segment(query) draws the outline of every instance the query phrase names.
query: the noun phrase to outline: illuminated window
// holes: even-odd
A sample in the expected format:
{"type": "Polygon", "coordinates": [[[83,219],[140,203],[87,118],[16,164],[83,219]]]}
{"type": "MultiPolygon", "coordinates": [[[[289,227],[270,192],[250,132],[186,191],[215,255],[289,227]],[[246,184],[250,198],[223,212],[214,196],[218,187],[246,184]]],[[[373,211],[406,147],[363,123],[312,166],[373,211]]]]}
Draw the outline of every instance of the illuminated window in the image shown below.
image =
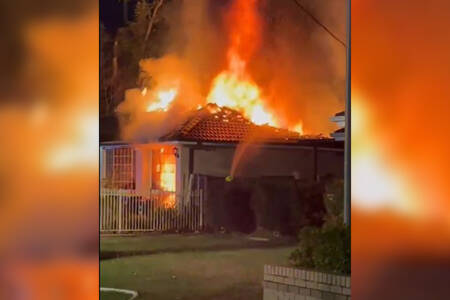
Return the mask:
{"type": "Polygon", "coordinates": [[[173,192],[175,192],[176,168],[176,158],[170,147],[164,147],[159,149],[152,151],[152,189],[173,192]]]}

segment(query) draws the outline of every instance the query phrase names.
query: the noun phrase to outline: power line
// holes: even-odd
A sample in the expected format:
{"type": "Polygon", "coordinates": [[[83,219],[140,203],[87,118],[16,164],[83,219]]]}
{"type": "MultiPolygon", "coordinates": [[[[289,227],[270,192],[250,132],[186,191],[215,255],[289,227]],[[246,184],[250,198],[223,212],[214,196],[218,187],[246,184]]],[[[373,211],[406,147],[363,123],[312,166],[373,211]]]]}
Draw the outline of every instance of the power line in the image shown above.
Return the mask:
{"type": "Polygon", "coordinates": [[[334,39],[345,47],[347,47],[345,43],[323,24],[313,15],[300,3],[296,0],[293,0],[294,3],[306,14],[318,25],[321,27],[333,37],[334,39]]]}

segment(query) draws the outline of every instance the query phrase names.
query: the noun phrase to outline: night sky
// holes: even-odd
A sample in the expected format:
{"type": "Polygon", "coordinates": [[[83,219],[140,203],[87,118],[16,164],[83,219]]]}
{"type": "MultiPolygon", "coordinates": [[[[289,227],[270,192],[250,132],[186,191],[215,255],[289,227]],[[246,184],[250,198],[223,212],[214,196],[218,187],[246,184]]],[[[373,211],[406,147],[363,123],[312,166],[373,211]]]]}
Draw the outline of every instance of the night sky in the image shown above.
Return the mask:
{"type": "MultiPolygon", "coordinates": [[[[105,27],[108,32],[113,33],[120,27],[124,25],[123,20],[123,5],[122,1],[118,0],[100,0],[100,21],[105,27]]],[[[138,0],[128,0],[128,19],[130,20],[133,16],[134,11],[134,7],[137,1],[138,0]]]]}
{"type": "MultiPolygon", "coordinates": [[[[105,27],[108,32],[115,34],[116,30],[124,25],[123,18],[123,4],[122,0],[100,0],[100,21],[105,27]]],[[[213,14],[220,14],[220,8],[226,6],[231,2],[228,0],[217,0],[210,3],[210,12],[213,14]]],[[[128,20],[132,20],[134,13],[135,6],[138,0],[128,0],[128,20]]]]}

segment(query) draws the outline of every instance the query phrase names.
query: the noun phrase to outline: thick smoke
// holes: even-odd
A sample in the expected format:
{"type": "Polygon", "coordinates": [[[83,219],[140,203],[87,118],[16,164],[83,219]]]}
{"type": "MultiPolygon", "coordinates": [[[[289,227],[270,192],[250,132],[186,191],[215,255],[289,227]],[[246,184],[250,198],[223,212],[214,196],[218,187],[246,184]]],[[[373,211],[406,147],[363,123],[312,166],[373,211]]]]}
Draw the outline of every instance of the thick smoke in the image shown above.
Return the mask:
{"type": "MultiPolygon", "coordinates": [[[[345,87],[345,47],[334,40],[329,34],[319,27],[292,1],[258,0],[258,9],[263,27],[254,29],[260,39],[248,60],[248,71],[258,84],[269,109],[274,112],[281,126],[290,127],[302,121],[306,133],[327,135],[335,129],[329,118],[344,107],[345,87]]],[[[219,1],[198,0],[200,1],[174,1],[169,3],[162,12],[165,21],[169,23],[168,47],[164,56],[156,59],[145,59],[141,61],[141,70],[151,80],[146,84],[150,92],[143,97],[141,93],[143,87],[127,91],[125,99],[118,111],[130,115],[126,124],[122,124],[122,138],[126,140],[152,140],[167,132],[182,120],[185,113],[201,104],[205,104],[214,77],[226,68],[227,51],[230,45],[228,31],[231,27],[228,23],[233,0],[219,1]],[[171,88],[172,85],[178,87],[179,92],[168,114],[160,113],[146,113],[146,107],[158,89],[171,88]]],[[[307,6],[310,11],[344,41],[346,20],[345,1],[330,0],[307,6]]],[[[256,43],[252,40],[245,43],[256,43]]]]}
{"type": "MultiPolygon", "coordinates": [[[[327,135],[334,129],[334,125],[329,121],[330,116],[343,109],[345,100],[345,72],[346,52],[344,47],[314,22],[292,1],[285,1],[265,0],[261,6],[263,15],[266,21],[263,30],[263,45],[251,64],[254,75],[260,85],[265,91],[271,107],[275,108],[278,114],[284,122],[283,126],[291,126],[301,120],[304,126],[304,132],[315,134],[322,133],[327,135]]],[[[346,15],[345,1],[300,1],[310,12],[345,42],[346,15]]]]}
{"type": "Polygon", "coordinates": [[[166,55],[160,58],[143,59],[140,63],[141,70],[145,77],[150,79],[142,87],[128,90],[125,95],[125,101],[119,106],[118,111],[126,114],[130,117],[122,126],[122,138],[126,140],[151,141],[166,133],[176,126],[190,110],[194,109],[199,105],[205,104],[205,96],[208,91],[211,80],[224,63],[224,54],[227,42],[222,39],[221,23],[214,19],[214,14],[220,14],[220,8],[216,8],[211,14],[211,1],[203,0],[196,1],[172,1],[161,12],[163,19],[168,23],[170,30],[166,38],[167,44],[166,55]],[[170,109],[170,113],[153,112],[147,114],[146,109],[158,90],[175,87],[178,91],[175,103],[170,109]],[[150,90],[144,97],[141,92],[145,85],[150,90]]]}
{"type": "Polygon", "coordinates": [[[202,104],[200,81],[191,76],[195,73],[187,60],[183,60],[174,54],[171,54],[159,59],[152,59],[142,60],[140,64],[142,71],[153,76],[149,87],[138,88],[127,90],[125,95],[126,99],[118,109],[131,115],[131,119],[123,129],[122,134],[124,138],[142,142],[146,142],[155,140],[169,130],[175,127],[180,121],[193,107],[202,104]],[[177,89],[177,94],[174,105],[170,108],[170,117],[167,112],[147,112],[147,107],[151,99],[156,99],[158,90],[169,90],[171,89],[177,89]],[[148,89],[144,96],[142,92],[144,88],[148,89]]]}

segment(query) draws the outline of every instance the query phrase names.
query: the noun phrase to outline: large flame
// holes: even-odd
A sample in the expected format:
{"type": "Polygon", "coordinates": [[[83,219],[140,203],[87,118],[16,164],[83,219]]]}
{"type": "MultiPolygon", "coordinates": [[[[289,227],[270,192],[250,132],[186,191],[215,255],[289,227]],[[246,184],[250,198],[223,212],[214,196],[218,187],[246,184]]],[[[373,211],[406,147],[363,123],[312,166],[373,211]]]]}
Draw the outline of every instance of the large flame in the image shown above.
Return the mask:
{"type": "MultiPolygon", "coordinates": [[[[161,182],[161,186],[164,191],[174,192],[175,190],[175,162],[173,158],[173,155],[164,155],[162,156],[161,167],[161,173],[160,178],[161,182]]],[[[161,148],[161,153],[165,152],[165,148],[161,148]]]]}
{"type": "MultiPolygon", "coordinates": [[[[160,185],[162,190],[166,192],[171,192],[175,192],[176,186],[176,167],[175,156],[171,153],[166,153],[170,150],[167,148],[161,148],[160,152],[161,152],[160,178],[160,185]]],[[[171,194],[163,195],[163,206],[166,208],[173,208],[175,205],[175,195],[172,193],[171,194]]]]}
{"type": "Polygon", "coordinates": [[[239,110],[256,125],[268,124],[272,126],[277,126],[277,122],[273,114],[269,113],[266,108],[263,101],[260,96],[261,93],[259,87],[249,79],[246,80],[239,75],[230,71],[224,71],[216,77],[213,83],[213,86],[207,98],[208,103],[214,103],[220,106],[224,107],[224,106],[239,110]]]}
{"type": "Polygon", "coordinates": [[[229,20],[230,28],[229,33],[230,47],[228,51],[227,69],[218,74],[213,81],[211,89],[207,98],[208,103],[214,103],[220,106],[226,106],[240,111],[254,123],[258,125],[267,124],[273,126],[279,126],[279,123],[273,113],[269,111],[262,96],[260,88],[252,79],[247,70],[247,63],[254,51],[260,35],[260,20],[256,10],[256,0],[236,0],[233,5],[232,12],[229,20]]]}
{"type": "MultiPolygon", "coordinates": [[[[282,111],[277,111],[275,106],[270,104],[268,94],[256,82],[251,74],[248,66],[256,50],[260,45],[262,22],[257,7],[258,0],[234,0],[226,19],[228,40],[228,45],[225,68],[215,76],[206,97],[206,103],[214,103],[221,107],[227,107],[237,110],[257,126],[266,124],[275,127],[284,127],[303,135],[303,126],[300,120],[286,120],[282,115],[282,111]]],[[[173,107],[176,99],[182,94],[184,98],[188,98],[192,105],[191,109],[201,109],[199,102],[203,104],[203,98],[198,101],[192,100],[192,95],[186,93],[185,87],[191,83],[186,75],[177,68],[179,66],[172,61],[167,63],[170,75],[159,76],[159,85],[151,93],[146,86],[141,92],[144,103],[144,109],[148,112],[167,112],[173,107]]],[[[188,102],[184,101],[183,106],[188,102]]]]}

